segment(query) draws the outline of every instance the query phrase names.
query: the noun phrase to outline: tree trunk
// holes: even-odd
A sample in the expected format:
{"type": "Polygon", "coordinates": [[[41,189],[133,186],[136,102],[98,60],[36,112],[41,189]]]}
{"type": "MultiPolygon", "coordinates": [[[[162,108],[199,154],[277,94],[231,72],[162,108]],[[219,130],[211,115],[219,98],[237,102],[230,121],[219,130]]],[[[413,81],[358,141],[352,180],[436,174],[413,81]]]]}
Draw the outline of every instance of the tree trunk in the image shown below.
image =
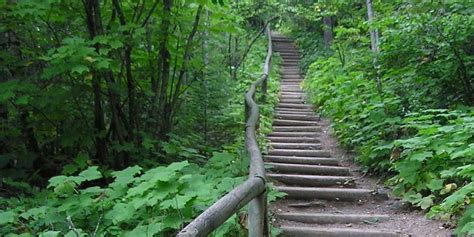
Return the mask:
{"type": "MultiPolygon", "coordinates": [[[[95,156],[98,161],[105,164],[107,157],[107,145],[105,135],[106,127],[105,129],[104,112],[102,107],[101,88],[101,76],[98,72],[93,72],[93,78],[92,83],[94,98],[94,121],[96,144],[96,154],[95,156]]],[[[100,12],[100,6],[98,0],[86,0],[83,2],[86,13],[86,21],[89,33],[90,39],[92,39],[103,32],[101,15],[100,12]]],[[[97,52],[99,49],[99,45],[95,46],[97,52]]]]}
{"type": "MultiPolygon", "coordinates": [[[[124,62],[125,66],[127,83],[128,101],[128,115],[129,119],[128,134],[128,141],[133,143],[136,142],[135,133],[137,129],[138,122],[137,115],[137,106],[135,101],[136,99],[136,90],[132,72],[131,62],[132,44],[131,45],[132,38],[130,32],[124,32],[125,39],[124,62]]],[[[121,6],[118,0],[112,0],[113,4],[118,16],[121,25],[124,26],[127,24],[125,16],[122,11],[121,6]]]]}
{"type": "Polygon", "coordinates": [[[166,104],[168,84],[170,73],[170,53],[167,47],[169,34],[171,12],[172,0],[163,0],[163,16],[161,24],[161,31],[160,50],[159,66],[161,66],[161,80],[159,94],[159,111],[160,117],[158,123],[159,127],[158,132],[160,139],[166,139],[166,136],[170,129],[168,119],[170,112],[167,107],[166,104]]]}
{"type": "Polygon", "coordinates": [[[329,48],[334,38],[333,33],[333,28],[334,24],[333,20],[331,16],[324,16],[323,19],[323,23],[324,31],[323,35],[325,47],[328,48],[329,48]]]}
{"type": "Polygon", "coordinates": [[[193,40],[198,28],[201,14],[203,8],[201,4],[197,10],[194,23],[193,22],[193,27],[187,39],[184,51],[183,59],[183,63],[179,73],[178,80],[178,81],[175,88],[174,93],[169,106],[170,106],[170,111],[173,111],[175,108],[181,92],[181,84],[182,86],[184,79],[185,81],[185,76],[188,70],[188,63],[189,63],[193,40]]]}
{"type": "MultiPolygon", "coordinates": [[[[376,29],[374,29],[370,31],[371,41],[371,48],[374,53],[377,53],[378,51],[378,30],[376,29]]],[[[369,25],[373,22],[374,14],[372,3],[372,0],[367,0],[366,2],[367,6],[367,10],[368,18],[369,25]]]]}
{"type": "MultiPolygon", "coordinates": [[[[377,29],[373,29],[370,31],[371,43],[371,49],[374,54],[373,57],[373,65],[376,71],[376,79],[377,89],[380,95],[381,93],[382,95],[382,85],[380,77],[380,72],[378,66],[377,58],[378,48],[378,33],[377,29]]],[[[370,26],[374,19],[374,13],[372,4],[372,0],[368,0],[366,1],[367,7],[368,20],[369,26],[370,26]]]]}

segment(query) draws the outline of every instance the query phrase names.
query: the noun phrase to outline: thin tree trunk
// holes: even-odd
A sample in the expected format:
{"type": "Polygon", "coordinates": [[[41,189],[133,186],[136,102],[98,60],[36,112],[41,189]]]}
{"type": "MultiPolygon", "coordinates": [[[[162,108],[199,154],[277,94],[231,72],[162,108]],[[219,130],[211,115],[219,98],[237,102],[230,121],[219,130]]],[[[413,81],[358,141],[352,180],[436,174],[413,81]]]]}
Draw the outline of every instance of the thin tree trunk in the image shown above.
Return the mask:
{"type": "MultiPolygon", "coordinates": [[[[106,130],[105,125],[104,116],[104,112],[102,107],[101,88],[101,76],[98,72],[93,72],[93,78],[92,83],[94,98],[94,121],[96,144],[96,159],[105,164],[107,157],[107,146],[106,139],[104,134],[106,130]]],[[[86,0],[83,2],[86,13],[86,21],[89,33],[90,39],[92,39],[98,35],[102,34],[102,23],[100,11],[100,6],[98,0],[86,0]]],[[[99,45],[95,45],[96,51],[100,50],[99,49],[99,45]]]]}
{"type": "MultiPolygon", "coordinates": [[[[137,106],[135,101],[136,99],[136,90],[132,72],[131,62],[132,46],[132,40],[130,32],[124,32],[124,36],[126,41],[125,44],[124,57],[124,61],[126,73],[127,84],[128,100],[128,115],[129,119],[128,134],[128,141],[134,143],[132,142],[136,142],[135,133],[137,129],[138,122],[137,115],[137,106]]],[[[118,16],[121,25],[124,26],[127,24],[125,16],[122,11],[121,6],[118,0],[112,0],[113,4],[118,16]]]]}
{"type": "MultiPolygon", "coordinates": [[[[374,53],[377,53],[378,51],[378,30],[376,29],[374,29],[370,31],[371,41],[371,48],[374,53]]],[[[367,6],[367,10],[369,26],[373,21],[374,17],[374,13],[373,9],[372,0],[367,0],[366,2],[367,6]]]]}
{"type": "Polygon", "coordinates": [[[326,48],[329,48],[334,38],[333,33],[333,24],[334,26],[333,20],[331,16],[324,16],[323,19],[323,28],[324,26],[323,33],[324,44],[326,48]]]}
{"type": "Polygon", "coordinates": [[[168,84],[170,73],[170,60],[171,58],[170,53],[167,47],[169,34],[171,12],[172,0],[163,0],[163,16],[161,24],[161,28],[160,53],[159,65],[161,66],[161,80],[159,94],[159,111],[160,117],[158,122],[159,126],[158,132],[161,139],[166,139],[166,136],[170,129],[168,123],[166,122],[168,115],[171,111],[165,111],[168,109],[166,105],[167,94],[168,84]]]}
{"type": "Polygon", "coordinates": [[[184,51],[183,59],[183,63],[179,73],[178,79],[170,105],[170,111],[171,111],[176,108],[175,107],[177,103],[180,93],[181,85],[183,84],[184,78],[187,72],[189,60],[190,60],[191,48],[195,34],[196,34],[199,24],[201,13],[203,8],[201,4],[197,10],[194,23],[191,31],[187,39],[184,51]]]}
{"type": "MultiPolygon", "coordinates": [[[[371,42],[371,49],[374,54],[373,57],[373,65],[376,71],[376,77],[377,89],[380,95],[381,93],[382,95],[382,85],[380,77],[380,71],[378,65],[377,58],[378,50],[379,52],[378,45],[378,30],[373,28],[370,32],[371,42]]],[[[374,21],[374,14],[375,16],[373,9],[372,0],[367,0],[366,2],[367,6],[368,22],[370,26],[373,21],[374,21]]]]}
{"type": "Polygon", "coordinates": [[[209,29],[210,25],[209,16],[209,12],[206,8],[205,13],[206,18],[205,21],[204,34],[202,46],[203,52],[204,69],[202,74],[203,74],[204,97],[203,120],[203,129],[204,145],[207,146],[208,142],[208,113],[209,97],[208,78],[209,54],[208,49],[209,51],[209,29]]]}

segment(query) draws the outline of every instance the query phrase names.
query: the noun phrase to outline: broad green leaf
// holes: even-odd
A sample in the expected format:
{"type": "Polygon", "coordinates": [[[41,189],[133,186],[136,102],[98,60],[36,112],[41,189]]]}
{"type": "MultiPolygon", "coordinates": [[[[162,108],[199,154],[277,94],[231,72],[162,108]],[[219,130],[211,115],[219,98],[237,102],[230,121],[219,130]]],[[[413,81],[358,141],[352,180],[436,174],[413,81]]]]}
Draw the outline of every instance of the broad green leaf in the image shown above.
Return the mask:
{"type": "Polygon", "coordinates": [[[99,179],[103,176],[102,175],[98,170],[98,166],[92,166],[85,170],[80,173],[79,176],[83,177],[86,181],[89,181],[99,179]]]}
{"type": "Polygon", "coordinates": [[[132,167],[129,167],[121,171],[118,171],[112,172],[112,176],[116,178],[115,179],[113,183],[109,186],[124,186],[134,181],[134,176],[139,173],[142,169],[142,168],[136,165],[132,167]]]}
{"type": "Polygon", "coordinates": [[[15,212],[11,211],[1,211],[0,214],[0,225],[4,225],[9,223],[13,223],[15,220],[17,216],[15,212]]]}
{"type": "Polygon", "coordinates": [[[117,203],[113,208],[113,209],[106,214],[105,217],[110,220],[115,224],[128,220],[131,220],[134,216],[135,210],[133,206],[129,204],[123,203],[117,203]]]}
{"type": "Polygon", "coordinates": [[[87,66],[78,64],[79,65],[74,65],[71,70],[71,72],[75,73],[73,72],[75,72],[79,74],[83,74],[85,72],[89,72],[89,68],[87,66]]]}

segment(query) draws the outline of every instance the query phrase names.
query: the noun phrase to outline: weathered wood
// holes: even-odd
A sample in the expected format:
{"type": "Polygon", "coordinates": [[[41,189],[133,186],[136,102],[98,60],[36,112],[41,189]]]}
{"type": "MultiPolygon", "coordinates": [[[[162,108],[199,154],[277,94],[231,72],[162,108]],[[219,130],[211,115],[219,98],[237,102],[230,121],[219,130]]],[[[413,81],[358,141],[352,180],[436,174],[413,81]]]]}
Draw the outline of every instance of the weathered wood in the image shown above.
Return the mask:
{"type": "Polygon", "coordinates": [[[255,177],[251,177],[242,184],[234,189],[215,203],[200,215],[192,222],[177,234],[177,237],[195,237],[206,236],[222,224],[240,209],[253,199],[265,191],[265,183],[263,179],[255,177]]]}

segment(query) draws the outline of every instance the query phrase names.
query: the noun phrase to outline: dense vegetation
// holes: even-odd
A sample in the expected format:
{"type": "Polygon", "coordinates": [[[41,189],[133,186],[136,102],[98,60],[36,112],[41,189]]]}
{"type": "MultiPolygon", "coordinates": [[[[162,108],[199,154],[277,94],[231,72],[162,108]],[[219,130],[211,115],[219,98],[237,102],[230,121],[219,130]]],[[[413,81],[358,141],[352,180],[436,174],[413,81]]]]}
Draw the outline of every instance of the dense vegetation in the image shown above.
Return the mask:
{"type": "MultiPolygon", "coordinates": [[[[82,0],[8,0],[0,4],[0,64],[0,236],[171,236],[216,200],[244,180],[248,173],[248,161],[243,142],[244,117],[243,94],[260,75],[266,51],[266,42],[262,34],[263,23],[277,14],[279,30],[295,38],[304,56],[301,67],[306,74],[305,86],[318,110],[333,120],[333,129],[343,145],[357,153],[357,161],[369,172],[375,172],[385,176],[397,195],[417,207],[428,210],[428,217],[440,218],[456,229],[457,233],[474,233],[474,101],[473,80],[474,4],[468,0],[440,1],[373,1],[374,19],[368,20],[366,1],[356,0],[227,1],[217,0],[176,1],[170,0],[82,0]],[[371,49],[371,33],[378,31],[377,47],[371,49]]],[[[274,58],[268,98],[262,104],[259,135],[262,146],[264,134],[269,132],[277,91],[278,58],[274,58]]],[[[243,236],[246,214],[232,218],[213,235],[219,236],[243,236]]]]}
{"type": "Polygon", "coordinates": [[[369,171],[389,175],[387,183],[393,187],[394,193],[415,206],[429,210],[428,216],[440,218],[453,226],[460,217],[457,233],[474,234],[474,151],[473,64],[474,21],[472,1],[422,1],[415,4],[402,1],[374,1],[373,6],[376,16],[374,22],[368,23],[366,1],[321,1],[313,4],[304,3],[281,7],[292,13],[284,28],[297,39],[305,54],[302,67],[306,72],[305,86],[313,102],[321,112],[332,119],[334,131],[343,145],[356,151],[358,161],[369,171]],[[333,23],[334,40],[325,49],[325,41],[322,36],[327,27],[321,23],[323,17],[332,17],[333,23]],[[379,34],[378,51],[371,50],[370,31],[377,29],[379,34]]]}
{"type": "MultiPolygon", "coordinates": [[[[267,42],[261,30],[267,18],[261,3],[210,1],[102,1],[96,0],[74,1],[20,1],[1,2],[1,29],[0,138],[0,236],[6,236],[95,236],[114,235],[137,236],[170,236],[225,193],[242,182],[248,173],[248,161],[243,144],[244,118],[243,94],[262,72],[267,42]]],[[[270,130],[273,105],[276,101],[278,60],[274,60],[267,100],[263,103],[260,130],[262,134],[270,130]]],[[[240,229],[237,216],[215,233],[218,237],[230,232],[239,237],[240,229]]]]}

